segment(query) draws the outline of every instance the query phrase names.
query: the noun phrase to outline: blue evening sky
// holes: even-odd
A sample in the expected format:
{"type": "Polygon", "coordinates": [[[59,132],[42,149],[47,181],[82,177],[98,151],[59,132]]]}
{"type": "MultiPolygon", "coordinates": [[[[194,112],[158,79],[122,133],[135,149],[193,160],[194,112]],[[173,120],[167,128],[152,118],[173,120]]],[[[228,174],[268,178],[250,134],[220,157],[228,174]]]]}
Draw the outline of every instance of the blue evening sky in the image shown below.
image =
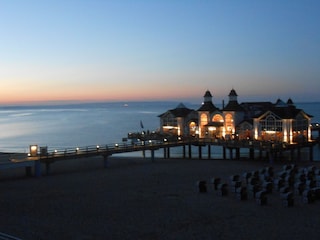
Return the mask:
{"type": "Polygon", "coordinates": [[[66,0],[44,1],[38,0],[0,0],[0,104],[57,101],[106,101],[161,100],[202,101],[203,95],[207,89],[211,91],[216,102],[226,99],[231,89],[235,89],[239,96],[239,101],[275,101],[279,97],[285,101],[290,97],[294,102],[309,101],[320,101],[319,93],[320,87],[320,2],[307,0],[269,1],[193,1],[163,0],[159,1],[145,0],[130,1],[66,0]]]}

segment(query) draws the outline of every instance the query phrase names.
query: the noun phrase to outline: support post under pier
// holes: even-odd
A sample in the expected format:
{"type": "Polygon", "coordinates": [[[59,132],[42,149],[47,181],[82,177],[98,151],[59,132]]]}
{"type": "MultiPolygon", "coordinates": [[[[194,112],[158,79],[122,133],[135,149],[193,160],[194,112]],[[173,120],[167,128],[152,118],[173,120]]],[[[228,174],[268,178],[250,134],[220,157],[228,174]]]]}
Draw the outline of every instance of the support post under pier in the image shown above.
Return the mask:
{"type": "Polygon", "coordinates": [[[311,161],[315,160],[313,158],[313,146],[310,146],[309,151],[309,160],[311,161]]]}
{"type": "Polygon", "coordinates": [[[189,159],[193,158],[192,157],[192,145],[190,144],[188,145],[188,149],[189,159]]]}
{"type": "Polygon", "coordinates": [[[26,166],[28,167],[25,167],[26,172],[26,176],[29,177],[33,176],[32,175],[32,167],[30,166],[26,166]]]}
{"type": "Polygon", "coordinates": [[[104,168],[108,168],[109,166],[109,164],[108,159],[109,155],[103,155],[103,160],[104,168]]]}
{"type": "Polygon", "coordinates": [[[236,148],[236,159],[239,160],[240,160],[240,148],[236,148]]]}
{"type": "Polygon", "coordinates": [[[298,157],[297,155],[298,161],[301,161],[301,148],[299,147],[298,146],[297,151],[298,157]]]}
{"type": "Polygon", "coordinates": [[[250,148],[249,150],[250,160],[254,160],[254,148],[250,148]]]}
{"type": "Polygon", "coordinates": [[[198,149],[199,153],[199,159],[202,159],[202,147],[200,144],[198,147],[199,151],[198,149]]]}
{"type": "Polygon", "coordinates": [[[211,159],[211,146],[212,145],[208,144],[208,159],[211,159]]]}
{"type": "Polygon", "coordinates": [[[151,151],[151,161],[154,162],[155,156],[155,151],[153,148],[151,151]]]}
{"type": "Polygon", "coordinates": [[[50,163],[46,162],[46,174],[49,175],[50,173],[50,163]]]}
{"type": "Polygon", "coordinates": [[[38,160],[34,161],[35,165],[34,164],[35,174],[36,177],[40,177],[41,175],[41,164],[40,160],[38,160]]]}
{"type": "Polygon", "coordinates": [[[233,148],[229,148],[229,153],[230,157],[229,155],[231,161],[232,159],[233,161],[233,148]]]}

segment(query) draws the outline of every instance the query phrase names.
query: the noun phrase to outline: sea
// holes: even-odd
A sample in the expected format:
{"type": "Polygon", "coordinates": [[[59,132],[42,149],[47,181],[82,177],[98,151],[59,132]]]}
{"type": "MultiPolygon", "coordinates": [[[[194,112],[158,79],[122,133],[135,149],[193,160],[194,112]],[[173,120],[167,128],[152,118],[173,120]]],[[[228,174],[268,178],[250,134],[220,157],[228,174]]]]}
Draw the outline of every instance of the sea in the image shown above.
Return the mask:
{"type": "MultiPolygon", "coordinates": [[[[50,149],[65,149],[97,145],[106,145],[119,143],[123,143],[126,139],[129,133],[145,131],[155,131],[159,129],[160,123],[159,115],[178,106],[181,102],[163,101],[155,102],[110,102],[44,105],[0,106],[0,152],[17,153],[28,153],[30,145],[36,145],[46,147],[50,149]]],[[[312,123],[320,122],[320,102],[305,102],[303,103],[294,103],[297,107],[302,109],[308,114],[313,116],[312,123]]],[[[201,105],[200,104],[182,102],[186,107],[197,110],[201,105]]],[[[320,160],[320,149],[317,145],[314,149],[314,160],[320,160]]],[[[211,153],[221,158],[221,147],[211,153]]],[[[127,156],[142,156],[139,152],[121,154],[127,156]]],[[[175,150],[171,155],[181,155],[181,150],[175,150]]],[[[156,156],[164,156],[160,151],[156,156]]],[[[318,133],[314,133],[314,137],[318,137],[318,133]]],[[[222,108],[217,103],[216,106],[222,108]]],[[[203,155],[207,154],[204,150],[203,155]]]]}

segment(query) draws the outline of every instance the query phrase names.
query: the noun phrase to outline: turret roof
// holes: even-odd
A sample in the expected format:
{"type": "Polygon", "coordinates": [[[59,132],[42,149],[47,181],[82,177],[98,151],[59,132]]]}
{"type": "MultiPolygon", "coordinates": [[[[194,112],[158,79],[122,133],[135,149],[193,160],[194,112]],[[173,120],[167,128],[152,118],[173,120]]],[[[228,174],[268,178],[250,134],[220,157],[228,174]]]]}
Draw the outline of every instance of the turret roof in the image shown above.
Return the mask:
{"type": "Polygon", "coordinates": [[[238,96],[235,90],[233,89],[232,89],[229,94],[229,96],[238,96]]]}

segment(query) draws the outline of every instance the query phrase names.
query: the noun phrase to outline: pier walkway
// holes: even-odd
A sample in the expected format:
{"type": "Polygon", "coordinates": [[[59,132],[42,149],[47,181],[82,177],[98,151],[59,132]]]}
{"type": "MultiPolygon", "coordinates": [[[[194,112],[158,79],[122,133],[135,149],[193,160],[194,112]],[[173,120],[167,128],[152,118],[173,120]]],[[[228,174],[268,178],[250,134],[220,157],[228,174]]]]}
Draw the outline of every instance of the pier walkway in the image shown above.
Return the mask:
{"type": "Polygon", "coordinates": [[[47,147],[30,146],[30,154],[25,154],[11,155],[10,161],[0,163],[0,170],[25,167],[27,175],[32,175],[32,168],[35,176],[41,176],[42,164],[46,166],[46,173],[49,174],[51,164],[57,161],[64,161],[70,159],[85,158],[89,157],[102,156],[104,167],[108,167],[108,157],[116,154],[141,151],[145,157],[146,151],[150,151],[151,162],[155,160],[155,151],[162,149],[164,158],[170,158],[170,149],[176,147],[182,147],[182,158],[192,158],[192,146],[197,146],[198,158],[202,160],[203,156],[202,151],[203,147],[207,147],[207,158],[212,160],[211,146],[219,146],[223,149],[221,159],[227,159],[227,155],[231,159],[240,159],[240,149],[243,148],[249,149],[250,159],[255,159],[255,155],[258,151],[260,160],[265,155],[271,163],[278,160],[282,156],[283,152],[290,151],[291,156],[298,155],[297,159],[301,159],[301,148],[309,148],[309,161],[313,161],[313,146],[318,143],[315,141],[305,142],[298,144],[288,144],[280,142],[270,142],[251,140],[232,140],[210,139],[203,139],[191,138],[187,139],[174,141],[164,141],[152,140],[139,142],[139,144],[133,144],[125,142],[118,144],[112,144],[60,149],[50,149],[47,147]],[[35,147],[34,152],[32,152],[32,147],[35,147]]]}

